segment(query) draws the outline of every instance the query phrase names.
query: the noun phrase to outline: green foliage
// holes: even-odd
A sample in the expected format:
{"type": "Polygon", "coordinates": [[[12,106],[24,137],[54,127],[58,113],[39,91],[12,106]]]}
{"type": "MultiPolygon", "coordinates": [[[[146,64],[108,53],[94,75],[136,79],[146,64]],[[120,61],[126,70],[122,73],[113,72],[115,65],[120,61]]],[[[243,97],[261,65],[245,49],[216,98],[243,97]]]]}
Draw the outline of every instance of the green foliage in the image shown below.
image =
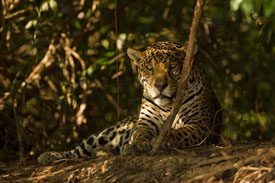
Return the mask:
{"type": "MultiPolygon", "coordinates": [[[[169,40],[185,44],[193,16],[194,1],[159,1],[155,0],[147,1],[119,1],[116,8],[113,1],[77,1],[55,0],[31,1],[9,1],[1,6],[2,16],[1,20],[0,85],[0,144],[5,144],[0,147],[5,154],[10,154],[19,151],[19,144],[24,145],[25,154],[37,156],[41,151],[53,149],[68,149],[74,146],[80,138],[85,138],[90,134],[113,124],[119,119],[137,113],[142,91],[136,77],[136,69],[131,64],[125,53],[127,47],[134,47],[143,50],[145,46],[156,41],[169,40]],[[115,24],[115,8],[117,9],[117,28],[115,24]],[[13,129],[22,129],[17,132],[13,129]]],[[[206,2],[197,40],[199,47],[196,61],[204,66],[212,82],[213,87],[224,109],[224,135],[240,141],[249,140],[262,140],[274,138],[275,106],[275,97],[273,93],[275,82],[275,57],[274,15],[275,1],[265,0],[242,0],[220,1],[215,0],[206,2]]],[[[1,157],[7,160],[13,157],[1,157]]]]}
{"type": "MultiPolygon", "coordinates": [[[[233,54],[232,62],[241,62],[241,64],[231,65],[228,71],[232,73],[234,85],[232,85],[232,92],[233,100],[230,105],[232,105],[232,109],[239,109],[239,113],[234,112],[228,116],[234,119],[233,121],[238,121],[235,125],[236,132],[231,132],[225,129],[226,134],[240,140],[257,139],[268,139],[273,138],[274,128],[274,109],[275,105],[274,100],[273,91],[275,84],[275,77],[272,73],[275,66],[274,63],[274,49],[275,33],[274,29],[275,19],[275,1],[268,1],[256,0],[250,1],[246,0],[240,1],[231,0],[231,9],[235,18],[242,17],[241,21],[238,22],[240,27],[239,29],[236,46],[236,53],[233,54]],[[239,11],[243,12],[240,16],[239,11]]],[[[228,126],[234,125],[231,119],[226,119],[228,126]]]]}

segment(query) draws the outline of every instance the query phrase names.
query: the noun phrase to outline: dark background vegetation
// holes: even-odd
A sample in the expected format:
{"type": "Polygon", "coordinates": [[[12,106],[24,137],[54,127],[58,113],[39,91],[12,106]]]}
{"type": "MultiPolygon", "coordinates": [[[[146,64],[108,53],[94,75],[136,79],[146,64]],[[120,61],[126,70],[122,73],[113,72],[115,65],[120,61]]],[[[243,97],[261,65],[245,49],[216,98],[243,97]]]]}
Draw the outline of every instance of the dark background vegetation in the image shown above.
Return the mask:
{"type": "MultiPolygon", "coordinates": [[[[158,41],[169,40],[184,44],[188,37],[195,1],[157,0],[144,1],[119,0],[116,5],[114,0],[76,0],[72,1],[64,0],[45,0],[41,1],[29,0],[3,1],[1,5],[0,30],[1,36],[0,59],[0,147],[1,161],[8,161],[21,159],[32,159],[38,156],[42,151],[57,150],[67,150],[74,147],[82,138],[113,124],[118,120],[138,112],[142,89],[137,80],[135,68],[125,54],[126,48],[131,47],[143,50],[146,45],[158,41]]],[[[197,40],[199,48],[195,61],[203,65],[207,72],[217,95],[224,110],[224,120],[223,135],[238,141],[253,140],[272,140],[275,135],[275,97],[274,93],[275,79],[275,30],[274,21],[275,1],[269,0],[206,0],[203,16],[199,29],[197,40]]]]}

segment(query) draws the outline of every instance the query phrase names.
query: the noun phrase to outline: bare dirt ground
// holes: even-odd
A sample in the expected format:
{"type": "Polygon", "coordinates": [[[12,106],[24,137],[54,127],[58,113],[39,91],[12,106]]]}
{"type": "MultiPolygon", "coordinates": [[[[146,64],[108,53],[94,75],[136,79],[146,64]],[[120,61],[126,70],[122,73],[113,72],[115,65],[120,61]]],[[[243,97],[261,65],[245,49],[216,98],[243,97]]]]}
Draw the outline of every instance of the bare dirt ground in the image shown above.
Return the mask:
{"type": "Polygon", "coordinates": [[[51,166],[44,166],[34,163],[22,165],[0,163],[0,183],[11,182],[48,182],[55,183],[65,182],[69,183],[82,182],[91,182],[95,183],[106,182],[114,182],[125,183],[132,182],[136,183],[151,182],[155,183],[168,182],[185,182],[189,183],[198,182],[236,182],[240,183],[261,182],[275,182],[275,142],[257,142],[226,146],[198,147],[179,151],[169,152],[160,152],[154,155],[147,154],[127,156],[112,155],[104,153],[99,154],[97,159],[62,160],[51,166]]]}

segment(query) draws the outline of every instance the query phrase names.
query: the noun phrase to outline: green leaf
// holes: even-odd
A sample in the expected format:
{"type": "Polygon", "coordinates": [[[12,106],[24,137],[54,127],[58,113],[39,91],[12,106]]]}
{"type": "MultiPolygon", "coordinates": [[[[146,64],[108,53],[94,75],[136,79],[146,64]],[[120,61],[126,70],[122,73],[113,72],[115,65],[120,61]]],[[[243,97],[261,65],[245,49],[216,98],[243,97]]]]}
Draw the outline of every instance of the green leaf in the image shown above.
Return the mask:
{"type": "Polygon", "coordinates": [[[269,44],[271,39],[271,37],[273,30],[271,28],[269,31],[268,29],[267,37],[267,41],[266,39],[267,44],[269,44]]]}
{"type": "Polygon", "coordinates": [[[87,75],[89,75],[89,76],[93,74],[94,73],[95,67],[92,65],[90,65],[87,69],[87,75]]]}
{"type": "Polygon", "coordinates": [[[240,5],[241,4],[243,0],[231,0],[230,2],[230,6],[232,11],[237,11],[239,9],[240,5]]]}
{"type": "Polygon", "coordinates": [[[259,37],[263,34],[265,27],[265,23],[261,28],[258,33],[258,37],[259,37]]]}
{"type": "Polygon", "coordinates": [[[109,62],[110,61],[105,58],[101,58],[103,57],[100,58],[96,60],[96,64],[103,65],[107,65],[109,62]]]}
{"type": "Polygon", "coordinates": [[[149,24],[153,22],[153,18],[151,17],[139,17],[138,20],[139,22],[145,24],[149,24]]]}
{"type": "Polygon", "coordinates": [[[115,56],[115,51],[108,51],[110,52],[106,52],[104,55],[105,57],[110,58],[114,56],[115,56]]]}
{"type": "Polygon", "coordinates": [[[81,27],[81,24],[80,23],[76,18],[74,22],[74,27],[78,29],[82,28],[81,27]]]}
{"type": "Polygon", "coordinates": [[[54,0],[50,0],[49,3],[50,8],[56,11],[58,7],[57,4],[58,3],[54,0]]]}
{"type": "Polygon", "coordinates": [[[25,29],[30,29],[31,27],[35,27],[37,24],[37,20],[32,20],[28,21],[29,22],[25,25],[25,29]]]}
{"type": "Polygon", "coordinates": [[[106,49],[109,49],[109,41],[106,39],[102,39],[101,42],[102,46],[106,49]]]}
{"type": "Polygon", "coordinates": [[[275,1],[273,0],[263,0],[263,3],[262,1],[264,8],[264,14],[266,17],[270,17],[274,12],[275,8],[275,1]]]}
{"type": "Polygon", "coordinates": [[[252,21],[251,15],[253,8],[253,2],[249,0],[244,0],[242,4],[241,5],[241,9],[245,15],[247,21],[250,22],[252,21]]]}

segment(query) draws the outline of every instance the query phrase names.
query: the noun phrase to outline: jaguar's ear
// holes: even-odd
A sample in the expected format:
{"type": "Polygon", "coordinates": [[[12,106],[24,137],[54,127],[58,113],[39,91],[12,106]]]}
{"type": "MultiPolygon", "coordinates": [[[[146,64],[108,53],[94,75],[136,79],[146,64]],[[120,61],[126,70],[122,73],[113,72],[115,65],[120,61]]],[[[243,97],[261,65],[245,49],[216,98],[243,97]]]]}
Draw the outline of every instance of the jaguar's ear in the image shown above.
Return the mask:
{"type": "Polygon", "coordinates": [[[133,64],[139,65],[140,61],[143,57],[143,53],[134,49],[130,48],[127,49],[127,54],[130,59],[135,63],[133,64]]]}

